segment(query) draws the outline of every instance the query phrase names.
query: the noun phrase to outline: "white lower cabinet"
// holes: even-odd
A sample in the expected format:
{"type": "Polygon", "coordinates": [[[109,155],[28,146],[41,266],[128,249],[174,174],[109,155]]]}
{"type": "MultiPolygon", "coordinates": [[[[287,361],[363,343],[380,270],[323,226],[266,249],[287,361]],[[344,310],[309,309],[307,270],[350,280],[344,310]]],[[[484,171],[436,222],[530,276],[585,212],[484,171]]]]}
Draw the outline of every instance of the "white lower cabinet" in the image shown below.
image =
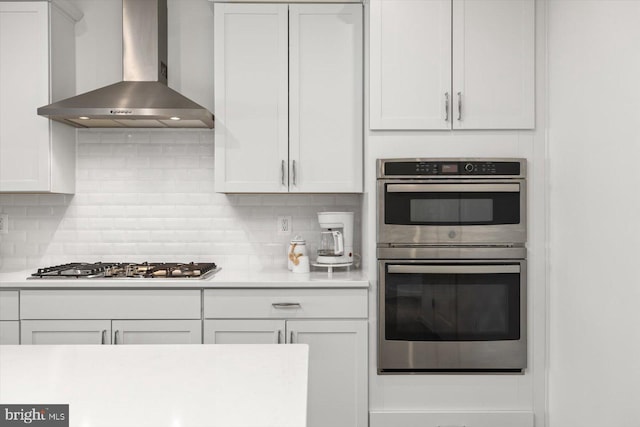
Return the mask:
{"type": "Polygon", "coordinates": [[[21,290],[20,302],[21,344],[198,344],[202,343],[201,291],[192,289],[182,290],[113,290],[62,289],[58,290],[21,290]]]}
{"type": "Polygon", "coordinates": [[[2,290],[0,293],[0,345],[19,344],[19,294],[17,290],[2,290]]]}
{"type": "Polygon", "coordinates": [[[367,425],[367,320],[300,320],[287,322],[288,336],[294,343],[308,344],[310,349],[309,372],[308,422],[309,427],[354,427],[367,425]]]}
{"type": "Polygon", "coordinates": [[[0,321],[0,345],[16,345],[20,343],[19,330],[19,321],[0,321]]]}
{"type": "Polygon", "coordinates": [[[201,340],[201,320],[42,320],[22,320],[21,339],[22,344],[146,344],[199,344],[201,340]]]}
{"type": "Polygon", "coordinates": [[[216,319],[216,320],[204,320],[204,344],[275,344],[284,343],[285,329],[285,320],[228,320],[216,319]]]}
{"type": "Polygon", "coordinates": [[[112,323],[112,344],[200,344],[202,341],[202,324],[201,320],[114,320],[112,323]]]}
{"type": "Polygon", "coordinates": [[[111,321],[107,320],[23,320],[21,323],[21,343],[24,344],[50,345],[55,344],[110,344],[111,330],[111,321]]]}
{"type": "Polygon", "coordinates": [[[204,344],[304,343],[309,345],[309,372],[308,427],[364,427],[368,425],[367,396],[367,289],[216,289],[205,291],[204,304],[204,344]],[[342,304],[345,300],[350,304],[342,304]]]}

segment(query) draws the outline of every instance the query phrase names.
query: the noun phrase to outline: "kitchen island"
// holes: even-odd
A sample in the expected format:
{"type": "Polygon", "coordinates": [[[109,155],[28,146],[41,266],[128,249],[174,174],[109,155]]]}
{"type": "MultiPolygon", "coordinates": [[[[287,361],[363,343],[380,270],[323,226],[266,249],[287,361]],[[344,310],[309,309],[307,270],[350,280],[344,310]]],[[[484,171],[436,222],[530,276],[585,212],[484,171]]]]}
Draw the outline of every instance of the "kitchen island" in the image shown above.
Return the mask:
{"type": "Polygon", "coordinates": [[[116,426],[247,427],[306,427],[308,364],[308,345],[302,345],[164,345],[102,346],[80,345],[18,346],[0,346],[0,401],[3,405],[18,404],[26,412],[36,405],[69,404],[68,426],[112,427],[116,426]]]}

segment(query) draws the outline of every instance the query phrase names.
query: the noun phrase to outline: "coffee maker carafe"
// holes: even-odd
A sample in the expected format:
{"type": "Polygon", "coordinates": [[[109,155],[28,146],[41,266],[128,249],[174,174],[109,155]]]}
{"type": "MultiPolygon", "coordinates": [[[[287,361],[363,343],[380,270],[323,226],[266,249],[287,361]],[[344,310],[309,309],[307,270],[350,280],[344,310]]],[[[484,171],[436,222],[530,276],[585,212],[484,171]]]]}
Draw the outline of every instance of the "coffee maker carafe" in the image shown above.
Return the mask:
{"type": "Polygon", "coordinates": [[[321,228],[320,241],[318,251],[317,263],[320,264],[332,265],[337,264],[350,265],[353,261],[353,212],[318,212],[318,220],[321,228]]]}

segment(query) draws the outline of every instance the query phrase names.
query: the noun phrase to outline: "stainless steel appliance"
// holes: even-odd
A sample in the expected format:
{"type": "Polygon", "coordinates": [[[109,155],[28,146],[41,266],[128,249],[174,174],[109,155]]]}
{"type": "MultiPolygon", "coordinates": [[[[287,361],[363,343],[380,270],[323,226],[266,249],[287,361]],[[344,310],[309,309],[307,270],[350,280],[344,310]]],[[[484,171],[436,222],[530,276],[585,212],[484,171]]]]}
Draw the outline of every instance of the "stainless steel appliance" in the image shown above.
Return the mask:
{"type": "Polygon", "coordinates": [[[168,73],[167,58],[168,35],[167,12],[167,0],[122,0],[123,81],[69,98],[38,108],[38,114],[62,123],[81,128],[214,128],[214,118],[210,111],[167,86],[168,73]]]}
{"type": "Polygon", "coordinates": [[[377,162],[378,231],[378,243],[396,243],[430,245],[449,244],[523,244],[526,240],[526,210],[525,159],[382,159],[377,162]]]}
{"type": "Polygon", "coordinates": [[[527,365],[527,312],[526,235],[525,159],[388,159],[378,161],[378,240],[377,249],[379,286],[378,297],[378,373],[399,373],[462,372],[521,372],[527,365]]]}
{"type": "Polygon", "coordinates": [[[221,269],[214,263],[153,263],[149,262],[139,263],[86,263],[80,262],[48,267],[39,269],[28,278],[31,279],[206,279],[221,269]]]}

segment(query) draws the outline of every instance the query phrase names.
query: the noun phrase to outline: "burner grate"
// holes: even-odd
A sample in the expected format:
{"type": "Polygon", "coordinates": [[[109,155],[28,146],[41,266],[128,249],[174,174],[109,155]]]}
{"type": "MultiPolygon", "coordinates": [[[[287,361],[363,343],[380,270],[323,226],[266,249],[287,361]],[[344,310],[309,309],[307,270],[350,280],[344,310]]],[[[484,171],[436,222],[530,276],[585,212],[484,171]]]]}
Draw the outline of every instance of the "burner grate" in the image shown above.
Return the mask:
{"type": "Polygon", "coordinates": [[[117,279],[121,278],[174,279],[203,279],[215,273],[218,269],[217,265],[213,262],[207,263],[155,263],[151,262],[137,263],[70,263],[38,269],[30,278],[39,279],[70,278],[80,278],[85,279],[104,278],[117,279]]]}

